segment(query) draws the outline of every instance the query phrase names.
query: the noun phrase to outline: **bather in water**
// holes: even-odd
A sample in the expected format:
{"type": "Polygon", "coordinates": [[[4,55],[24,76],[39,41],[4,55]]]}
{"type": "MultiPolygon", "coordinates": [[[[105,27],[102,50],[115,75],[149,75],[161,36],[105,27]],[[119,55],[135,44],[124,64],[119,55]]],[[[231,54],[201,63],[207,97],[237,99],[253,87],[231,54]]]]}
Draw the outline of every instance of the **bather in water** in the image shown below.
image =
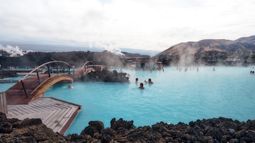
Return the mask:
{"type": "Polygon", "coordinates": [[[153,83],[150,77],[148,80],[149,85],[150,84],[154,84],[153,83]]]}
{"type": "Polygon", "coordinates": [[[142,89],[144,89],[144,84],[142,83],[141,82],[139,88],[142,89]]]}
{"type": "Polygon", "coordinates": [[[73,87],[70,83],[68,86],[69,89],[72,89],[73,87]]]}
{"type": "Polygon", "coordinates": [[[139,79],[137,77],[135,80],[136,84],[137,84],[139,79]]]}

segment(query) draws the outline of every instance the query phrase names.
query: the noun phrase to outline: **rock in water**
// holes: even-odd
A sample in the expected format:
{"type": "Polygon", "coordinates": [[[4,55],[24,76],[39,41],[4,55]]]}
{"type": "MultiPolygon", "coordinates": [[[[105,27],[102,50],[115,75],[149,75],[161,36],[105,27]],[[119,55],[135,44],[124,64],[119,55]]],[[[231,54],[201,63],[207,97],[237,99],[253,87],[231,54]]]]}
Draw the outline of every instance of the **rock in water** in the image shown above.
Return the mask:
{"type": "Polygon", "coordinates": [[[103,69],[102,71],[97,71],[91,72],[86,75],[82,77],[81,78],[82,81],[95,81],[112,82],[118,82],[125,83],[129,82],[129,78],[127,73],[124,73],[120,72],[120,73],[115,70],[111,71],[107,69],[103,69]]]}

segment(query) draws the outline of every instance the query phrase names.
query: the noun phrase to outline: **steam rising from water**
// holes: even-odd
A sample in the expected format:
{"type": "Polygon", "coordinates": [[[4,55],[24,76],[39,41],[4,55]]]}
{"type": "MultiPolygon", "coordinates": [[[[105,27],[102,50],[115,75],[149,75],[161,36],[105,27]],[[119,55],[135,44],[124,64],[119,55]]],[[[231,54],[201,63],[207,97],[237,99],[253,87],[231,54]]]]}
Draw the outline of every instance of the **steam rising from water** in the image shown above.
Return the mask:
{"type": "Polygon", "coordinates": [[[20,48],[18,46],[14,46],[8,45],[4,46],[0,44],[0,51],[3,51],[9,54],[10,57],[13,57],[22,56],[27,53],[32,51],[24,51],[20,48]]]}
{"type": "Polygon", "coordinates": [[[112,53],[116,55],[123,56],[125,55],[121,52],[121,49],[120,49],[113,45],[115,44],[111,43],[107,43],[106,45],[105,43],[104,49],[107,51],[112,53]]]}

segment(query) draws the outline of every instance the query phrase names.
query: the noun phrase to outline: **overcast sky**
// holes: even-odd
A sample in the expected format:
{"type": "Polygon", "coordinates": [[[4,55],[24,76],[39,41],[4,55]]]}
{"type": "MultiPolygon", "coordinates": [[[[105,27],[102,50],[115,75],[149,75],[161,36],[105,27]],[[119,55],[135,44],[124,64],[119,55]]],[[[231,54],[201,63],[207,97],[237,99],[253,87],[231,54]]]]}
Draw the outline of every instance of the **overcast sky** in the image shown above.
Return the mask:
{"type": "Polygon", "coordinates": [[[0,38],[5,39],[23,39],[27,40],[40,39],[81,42],[86,43],[92,46],[106,46],[116,48],[133,48],[155,50],[163,50],[171,46],[180,42],[214,38],[221,39],[235,39],[239,37],[255,35],[255,0],[0,0],[0,38]]]}

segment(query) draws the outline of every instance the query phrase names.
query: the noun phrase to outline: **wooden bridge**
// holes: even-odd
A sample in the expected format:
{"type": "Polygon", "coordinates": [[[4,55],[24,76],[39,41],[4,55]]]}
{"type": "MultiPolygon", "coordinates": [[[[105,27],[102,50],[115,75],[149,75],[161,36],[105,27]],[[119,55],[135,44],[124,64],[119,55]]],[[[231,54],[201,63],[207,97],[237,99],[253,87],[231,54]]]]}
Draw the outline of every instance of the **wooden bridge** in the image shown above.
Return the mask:
{"type": "Polygon", "coordinates": [[[24,104],[28,104],[28,102],[38,97],[42,96],[45,91],[52,85],[58,82],[63,81],[72,82],[73,80],[71,76],[71,67],[68,63],[61,61],[52,61],[43,64],[35,68],[27,74],[13,86],[9,89],[6,92],[6,96],[7,104],[9,105],[24,104]]]}
{"type": "Polygon", "coordinates": [[[70,65],[68,63],[61,61],[52,61],[43,64],[37,67],[31,71],[26,75],[19,81],[16,84],[6,91],[6,97],[7,103],[8,105],[27,104],[31,101],[40,97],[53,85],[60,82],[73,82],[74,79],[78,79],[81,76],[97,70],[103,70],[104,66],[100,65],[91,65],[91,62],[87,62],[85,63],[80,67],[76,69],[72,69],[70,65]]]}

